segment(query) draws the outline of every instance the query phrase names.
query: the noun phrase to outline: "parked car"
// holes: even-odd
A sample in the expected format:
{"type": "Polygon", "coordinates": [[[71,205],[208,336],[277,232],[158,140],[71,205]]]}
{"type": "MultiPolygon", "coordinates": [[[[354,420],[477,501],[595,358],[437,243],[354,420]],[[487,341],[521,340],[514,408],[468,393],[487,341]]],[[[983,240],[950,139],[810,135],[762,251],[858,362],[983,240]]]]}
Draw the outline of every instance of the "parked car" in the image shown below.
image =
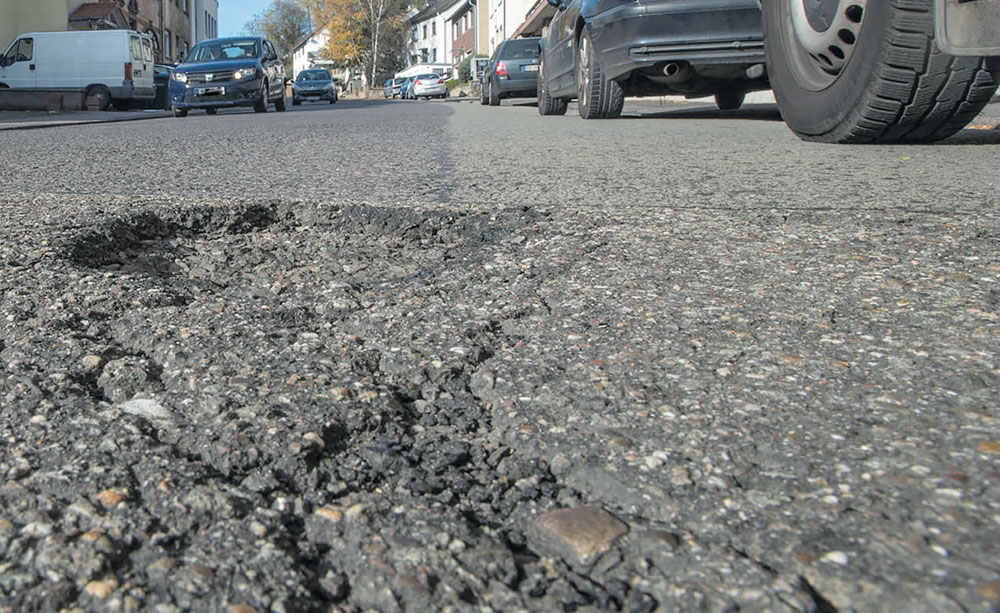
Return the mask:
{"type": "Polygon", "coordinates": [[[172,71],[169,89],[170,102],[176,117],[185,117],[190,109],[203,109],[210,114],[215,114],[219,108],[252,106],[256,112],[264,113],[272,102],[278,112],[286,110],[284,67],[270,41],[260,37],[237,37],[205,40],[194,46],[185,61],[172,71]]]}
{"type": "Polygon", "coordinates": [[[299,105],[304,101],[312,100],[317,101],[327,101],[331,104],[335,104],[338,100],[336,82],[328,70],[322,69],[307,69],[299,72],[293,84],[293,105],[299,105]]]}
{"type": "Polygon", "coordinates": [[[117,108],[127,108],[135,102],[150,103],[155,97],[153,44],[150,36],[127,30],[90,30],[82,31],[38,32],[20,34],[0,57],[0,88],[80,91],[96,99],[102,111],[113,105],[117,108]]]}
{"type": "Polygon", "coordinates": [[[150,108],[159,109],[170,110],[170,106],[168,96],[168,90],[170,78],[170,74],[173,66],[166,64],[154,64],[154,73],[155,95],[150,108]]]}
{"type": "Polygon", "coordinates": [[[481,77],[481,103],[497,106],[503,98],[521,97],[535,97],[537,88],[540,37],[530,37],[528,38],[506,39],[497,47],[481,77]]]}
{"type": "Polygon", "coordinates": [[[396,77],[387,80],[384,86],[384,97],[388,99],[394,98],[400,94],[400,90],[405,78],[403,77],[396,77]]]}
{"type": "Polygon", "coordinates": [[[400,99],[411,99],[412,91],[412,85],[415,77],[405,77],[402,82],[400,86],[400,99]]]}
{"type": "Polygon", "coordinates": [[[444,78],[438,74],[428,73],[416,76],[413,82],[412,89],[412,98],[417,99],[424,97],[428,99],[433,98],[445,98],[447,95],[447,89],[444,78]]]}
{"type": "Polygon", "coordinates": [[[581,117],[586,119],[618,117],[621,113],[625,96],[676,94],[692,97],[715,96],[719,108],[734,109],[741,105],[747,92],[767,88],[759,0],[714,0],[710,2],[678,2],[658,0],[633,0],[627,4],[602,2],[598,0],[548,0],[557,10],[542,41],[537,95],[539,112],[543,115],[565,114],[567,100],[577,98],[581,117]]]}

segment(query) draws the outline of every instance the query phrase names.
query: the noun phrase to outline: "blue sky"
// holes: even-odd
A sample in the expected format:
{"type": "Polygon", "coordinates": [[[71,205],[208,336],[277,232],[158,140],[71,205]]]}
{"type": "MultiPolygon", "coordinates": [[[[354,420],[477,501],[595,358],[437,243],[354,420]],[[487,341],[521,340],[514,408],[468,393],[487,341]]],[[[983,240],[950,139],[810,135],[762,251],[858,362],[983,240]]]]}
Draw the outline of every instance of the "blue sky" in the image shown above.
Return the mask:
{"type": "Polygon", "coordinates": [[[218,18],[219,36],[224,37],[242,34],[244,25],[250,20],[253,15],[261,12],[271,4],[272,0],[219,0],[218,18]]]}

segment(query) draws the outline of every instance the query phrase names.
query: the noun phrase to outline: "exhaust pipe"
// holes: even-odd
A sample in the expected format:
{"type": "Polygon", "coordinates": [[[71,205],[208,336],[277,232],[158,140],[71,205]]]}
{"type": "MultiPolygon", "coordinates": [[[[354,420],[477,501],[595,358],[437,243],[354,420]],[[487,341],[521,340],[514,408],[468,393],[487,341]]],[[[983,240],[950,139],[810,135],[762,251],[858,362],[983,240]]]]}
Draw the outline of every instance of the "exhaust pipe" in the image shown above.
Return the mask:
{"type": "Polygon", "coordinates": [[[668,62],[663,69],[663,73],[667,78],[667,83],[680,83],[689,80],[693,74],[689,63],[681,61],[683,62],[668,62]]]}

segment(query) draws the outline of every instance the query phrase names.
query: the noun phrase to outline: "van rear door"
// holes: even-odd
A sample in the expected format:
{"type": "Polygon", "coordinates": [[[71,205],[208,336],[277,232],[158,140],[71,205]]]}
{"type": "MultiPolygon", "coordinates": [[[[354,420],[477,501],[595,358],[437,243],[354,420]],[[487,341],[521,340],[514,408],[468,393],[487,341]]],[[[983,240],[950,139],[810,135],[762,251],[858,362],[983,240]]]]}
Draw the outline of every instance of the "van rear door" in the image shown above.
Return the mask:
{"type": "Polygon", "coordinates": [[[147,97],[154,94],[153,64],[151,50],[151,44],[148,52],[144,46],[142,37],[136,34],[130,35],[130,47],[132,62],[132,74],[135,96],[140,97],[147,97]]]}
{"type": "Polygon", "coordinates": [[[0,69],[0,81],[11,88],[36,88],[35,40],[33,37],[27,36],[16,39],[4,54],[0,69]]]}

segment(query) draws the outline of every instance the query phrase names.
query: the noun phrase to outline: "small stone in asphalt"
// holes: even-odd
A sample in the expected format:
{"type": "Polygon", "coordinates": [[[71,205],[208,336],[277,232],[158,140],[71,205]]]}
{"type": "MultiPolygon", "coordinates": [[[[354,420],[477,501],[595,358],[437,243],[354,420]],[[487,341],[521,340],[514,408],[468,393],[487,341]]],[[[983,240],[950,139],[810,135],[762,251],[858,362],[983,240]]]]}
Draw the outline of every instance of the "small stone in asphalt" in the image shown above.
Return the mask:
{"type": "Polygon", "coordinates": [[[542,545],[546,546],[571,563],[578,565],[589,565],[609,549],[617,539],[628,532],[628,527],[601,507],[589,505],[574,508],[552,511],[537,518],[534,523],[535,528],[542,545]]]}

